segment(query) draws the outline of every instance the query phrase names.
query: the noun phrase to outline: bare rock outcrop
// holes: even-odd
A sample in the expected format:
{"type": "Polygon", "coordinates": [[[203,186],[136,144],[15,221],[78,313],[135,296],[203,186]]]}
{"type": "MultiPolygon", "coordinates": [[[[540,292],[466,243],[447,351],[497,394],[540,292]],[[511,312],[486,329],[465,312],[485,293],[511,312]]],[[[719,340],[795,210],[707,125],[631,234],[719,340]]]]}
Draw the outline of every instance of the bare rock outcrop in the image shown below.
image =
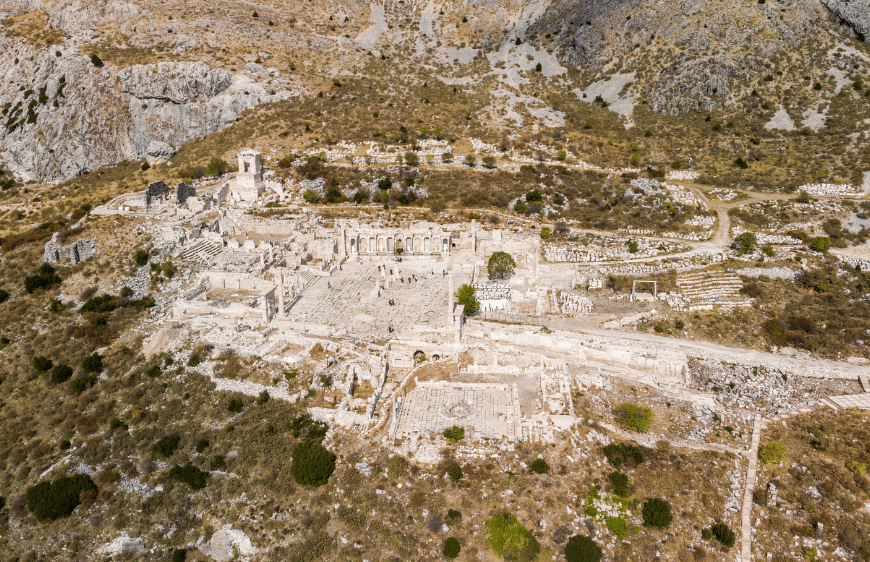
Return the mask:
{"type": "Polygon", "coordinates": [[[870,41],[870,0],[821,0],[823,4],[833,13],[849,25],[862,41],[866,42],[870,41]]]}

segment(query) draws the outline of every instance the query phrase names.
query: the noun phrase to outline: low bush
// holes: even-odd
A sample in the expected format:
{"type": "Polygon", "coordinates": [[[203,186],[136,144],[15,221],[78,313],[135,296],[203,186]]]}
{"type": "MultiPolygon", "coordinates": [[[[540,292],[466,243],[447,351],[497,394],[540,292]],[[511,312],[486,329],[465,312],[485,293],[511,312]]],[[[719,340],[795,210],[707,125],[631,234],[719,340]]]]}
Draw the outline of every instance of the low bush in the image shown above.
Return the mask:
{"type": "Polygon", "coordinates": [[[626,537],[628,533],[628,528],[627,521],[621,517],[608,517],[606,521],[606,525],[609,531],[620,540],[626,537]]]}
{"type": "Polygon", "coordinates": [[[35,274],[30,276],[25,277],[24,286],[27,293],[31,294],[37,291],[49,289],[55,285],[59,284],[63,281],[50,264],[42,264],[35,274]]]}
{"type": "Polygon", "coordinates": [[[194,490],[200,490],[205,488],[210,473],[201,470],[189,462],[182,467],[177,465],[172,468],[169,473],[169,478],[186,484],[194,490]]]}
{"type": "Polygon", "coordinates": [[[540,550],[540,545],[533,535],[521,524],[515,516],[507,513],[500,513],[492,516],[487,522],[489,533],[489,545],[493,552],[504,559],[513,562],[529,562],[534,560],[540,550]]]}
{"type": "Polygon", "coordinates": [[[831,241],[829,237],[825,236],[819,236],[812,239],[810,243],[810,248],[815,251],[824,253],[831,249],[831,241]]]}
{"type": "Polygon", "coordinates": [[[243,402],[239,399],[231,399],[228,404],[227,409],[232,413],[240,413],[243,408],[243,402]]]}
{"type": "Polygon", "coordinates": [[[148,369],[146,373],[149,377],[154,378],[156,378],[162,375],[162,371],[160,367],[157,365],[155,365],[148,369]]]}
{"type": "Polygon", "coordinates": [[[867,473],[867,464],[855,461],[850,461],[846,466],[848,470],[854,473],[859,475],[863,475],[867,473]]]}
{"type": "Polygon", "coordinates": [[[335,455],[316,441],[305,441],[295,446],[292,453],[291,473],[298,484],[308,486],[320,486],[327,483],[335,468],[335,455]]]}
{"type": "Polygon", "coordinates": [[[607,476],[615,495],[622,498],[626,498],[632,495],[630,481],[627,475],[618,471],[613,471],[607,476]]]}
{"type": "Polygon", "coordinates": [[[538,458],[533,461],[530,465],[530,469],[537,474],[544,474],[549,473],[550,467],[546,461],[542,458],[538,458]]]}
{"type": "Polygon", "coordinates": [[[296,439],[302,437],[307,440],[318,441],[322,441],[328,430],[328,426],[326,423],[313,420],[309,417],[305,416],[299,416],[288,423],[288,429],[296,439]]]}
{"type": "Polygon", "coordinates": [[[79,394],[91,387],[96,383],[96,377],[92,375],[86,375],[75,379],[71,381],[70,387],[75,393],[79,394]]]}
{"type": "Polygon", "coordinates": [[[225,456],[221,455],[215,455],[212,459],[210,463],[210,469],[213,470],[223,471],[227,469],[226,463],[225,456]]]}
{"type": "Polygon", "coordinates": [[[461,550],[461,546],[458,540],[454,537],[450,537],[445,540],[443,544],[442,553],[445,558],[452,559],[457,558],[461,550]]]}
{"type": "Polygon", "coordinates": [[[203,453],[205,449],[209,447],[210,443],[207,439],[202,438],[197,441],[196,448],[196,452],[201,454],[202,453],[203,453]]]}
{"type": "Polygon", "coordinates": [[[650,408],[628,403],[624,403],[617,405],[614,411],[617,420],[624,429],[641,433],[648,431],[652,426],[654,415],[650,408]]]}
{"type": "Polygon", "coordinates": [[[758,456],[761,461],[767,464],[779,464],[785,460],[787,453],[785,446],[781,443],[777,441],[770,441],[763,444],[759,449],[758,456]]]}
{"type": "Polygon", "coordinates": [[[611,443],[602,449],[609,463],[618,469],[623,463],[632,468],[644,462],[644,458],[640,449],[634,445],[622,443],[611,443]]]}
{"type": "Polygon", "coordinates": [[[183,549],[175,549],[172,554],[171,562],[185,562],[187,557],[187,551],[183,549]]]}
{"type": "Polygon", "coordinates": [[[735,545],[735,534],[725,523],[717,523],[711,527],[711,533],[713,538],[722,545],[729,548],[735,545]]]}
{"type": "Polygon", "coordinates": [[[256,401],[258,405],[264,405],[270,398],[268,391],[264,390],[263,390],[258,397],[256,401]]]}
{"type": "Polygon", "coordinates": [[[26,506],[40,522],[50,521],[69,516],[80,503],[80,497],[84,491],[98,489],[89,476],[80,474],[69,476],[62,476],[51,482],[42,482],[26,490],[26,506]]]}
{"type": "Polygon", "coordinates": [[[581,535],[574,535],[568,541],[565,548],[565,555],[567,562],[599,562],[603,555],[602,549],[591,538],[581,535]]]}
{"type": "Polygon", "coordinates": [[[34,369],[40,372],[45,372],[52,368],[53,364],[52,360],[49,359],[43,356],[35,356],[32,361],[34,369]]]}
{"type": "Polygon", "coordinates": [[[454,484],[461,480],[463,476],[463,472],[460,466],[456,464],[452,464],[447,470],[447,474],[450,479],[454,484]]]}
{"type": "Polygon", "coordinates": [[[176,451],[180,444],[180,436],[176,435],[171,435],[164,437],[155,443],[151,448],[151,452],[154,454],[164,458],[170,458],[176,451]]]}
{"type": "Polygon", "coordinates": [[[142,248],[136,250],[134,254],[134,261],[136,265],[140,267],[144,266],[148,263],[149,259],[149,252],[142,248]]]}
{"type": "Polygon", "coordinates": [[[454,426],[444,430],[443,434],[446,439],[450,442],[455,443],[459,441],[464,438],[464,428],[458,426],[454,426]]]}
{"type": "Polygon", "coordinates": [[[7,301],[10,295],[9,292],[3,289],[0,289],[0,304],[1,304],[7,301]]]}
{"type": "Polygon", "coordinates": [[[187,365],[191,367],[195,367],[199,365],[201,361],[201,358],[199,354],[192,354],[189,359],[187,365]]]}
{"type": "Polygon", "coordinates": [[[673,519],[670,503],[665,500],[658,498],[653,498],[648,500],[643,504],[642,511],[642,515],[643,521],[646,526],[658,529],[663,529],[667,528],[673,519]]]}
{"type": "Polygon", "coordinates": [[[462,515],[460,511],[452,509],[448,509],[448,511],[445,519],[447,523],[452,524],[456,524],[460,522],[462,518],[462,515]]]}
{"type": "Polygon", "coordinates": [[[83,315],[91,312],[106,313],[111,312],[119,307],[119,298],[109,295],[101,295],[90,298],[78,311],[83,315]]]}
{"type": "Polygon", "coordinates": [[[110,422],[110,430],[113,431],[123,428],[126,430],[128,429],[128,425],[117,418],[113,418],[110,422]]]}
{"type": "Polygon", "coordinates": [[[102,357],[97,353],[93,353],[85,358],[82,362],[81,366],[86,373],[98,373],[103,370],[102,357]]]}

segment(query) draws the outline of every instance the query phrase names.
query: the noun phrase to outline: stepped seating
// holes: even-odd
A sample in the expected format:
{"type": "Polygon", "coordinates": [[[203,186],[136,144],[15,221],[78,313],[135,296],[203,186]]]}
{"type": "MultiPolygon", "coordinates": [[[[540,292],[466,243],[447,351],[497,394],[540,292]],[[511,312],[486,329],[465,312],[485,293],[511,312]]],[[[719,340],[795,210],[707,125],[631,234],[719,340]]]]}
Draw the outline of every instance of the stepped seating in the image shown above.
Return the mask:
{"type": "Polygon", "coordinates": [[[189,261],[207,264],[213,263],[218,255],[222,252],[223,248],[222,243],[203,239],[188,245],[181,251],[180,256],[184,261],[189,261]]]}
{"type": "Polygon", "coordinates": [[[678,275],[677,284],[683,297],[690,302],[689,309],[704,308],[711,308],[715,306],[731,308],[738,306],[751,306],[753,301],[739,294],[744,284],[735,273],[721,272],[693,272],[678,275]]]}

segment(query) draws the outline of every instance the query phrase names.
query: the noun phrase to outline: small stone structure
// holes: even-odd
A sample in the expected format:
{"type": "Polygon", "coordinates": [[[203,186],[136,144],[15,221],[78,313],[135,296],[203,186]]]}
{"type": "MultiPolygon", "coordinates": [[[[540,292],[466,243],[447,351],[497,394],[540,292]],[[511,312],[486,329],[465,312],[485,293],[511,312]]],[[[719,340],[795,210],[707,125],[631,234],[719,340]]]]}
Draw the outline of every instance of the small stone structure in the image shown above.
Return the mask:
{"type": "Polygon", "coordinates": [[[163,181],[157,181],[149,184],[144,193],[144,206],[146,211],[150,209],[153,200],[158,199],[164,200],[170,193],[169,189],[163,181]]]}
{"type": "Polygon", "coordinates": [[[229,189],[235,201],[256,202],[265,189],[263,181],[263,172],[261,156],[258,152],[247,148],[238,154],[238,159],[239,171],[234,181],[230,183],[229,189]]]}
{"type": "Polygon", "coordinates": [[[473,285],[475,292],[475,297],[480,304],[480,311],[485,312],[501,310],[508,310],[511,298],[511,286],[506,284],[489,284],[477,283],[473,285]]]}
{"type": "Polygon", "coordinates": [[[179,182],[176,187],[176,203],[178,207],[184,205],[188,198],[196,196],[196,188],[187,184],[183,182],[179,182]]]}
{"type": "Polygon", "coordinates": [[[73,243],[69,247],[65,247],[58,243],[60,233],[55,232],[50,241],[46,243],[43,257],[43,261],[48,263],[55,264],[64,259],[69,258],[72,264],[75,265],[84,260],[96,254],[96,245],[95,241],[88,239],[81,239],[73,243]]]}
{"type": "Polygon", "coordinates": [[[557,302],[558,300],[558,307],[563,314],[591,314],[593,309],[593,304],[591,300],[584,296],[563,292],[559,292],[557,302]]]}
{"type": "Polygon", "coordinates": [[[339,256],[390,255],[412,256],[417,255],[436,255],[449,256],[451,249],[451,232],[444,231],[441,226],[434,223],[422,221],[413,223],[407,228],[386,228],[362,224],[358,221],[350,221],[337,224],[339,256]]]}

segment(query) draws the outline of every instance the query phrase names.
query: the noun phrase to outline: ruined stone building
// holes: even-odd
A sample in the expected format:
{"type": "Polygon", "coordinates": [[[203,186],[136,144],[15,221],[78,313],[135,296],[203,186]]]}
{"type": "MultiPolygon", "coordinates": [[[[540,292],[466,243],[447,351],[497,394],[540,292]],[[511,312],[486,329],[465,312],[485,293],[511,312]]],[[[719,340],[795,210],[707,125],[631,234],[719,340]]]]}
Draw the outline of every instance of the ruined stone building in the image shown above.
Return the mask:
{"type": "Polygon", "coordinates": [[[337,224],[339,254],[346,256],[380,256],[385,255],[418,256],[449,256],[451,249],[451,232],[444,231],[440,225],[424,221],[416,222],[405,228],[379,227],[363,224],[358,221],[348,221],[337,224]]]}

